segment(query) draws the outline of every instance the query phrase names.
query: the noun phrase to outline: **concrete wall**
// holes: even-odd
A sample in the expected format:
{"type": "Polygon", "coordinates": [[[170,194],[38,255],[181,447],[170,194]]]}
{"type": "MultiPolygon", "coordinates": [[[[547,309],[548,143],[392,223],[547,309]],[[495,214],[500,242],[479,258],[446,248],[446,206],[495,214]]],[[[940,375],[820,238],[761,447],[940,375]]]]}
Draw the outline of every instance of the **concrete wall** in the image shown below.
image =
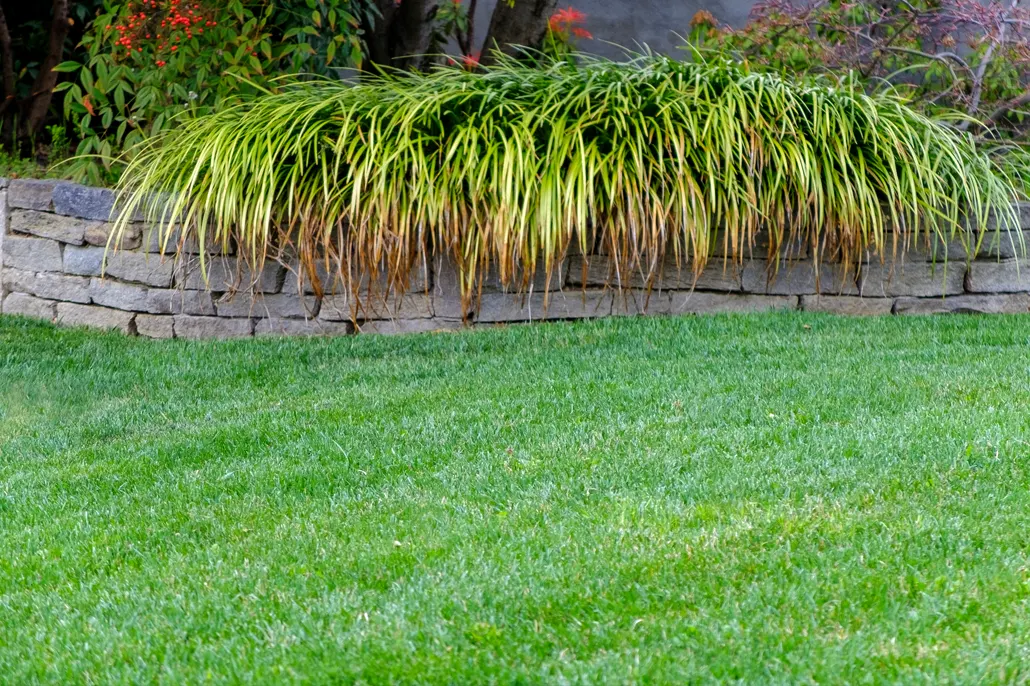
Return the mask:
{"type": "MultiPolygon", "coordinates": [[[[657,0],[560,0],[558,8],[573,7],[587,14],[586,28],[593,34],[594,39],[579,42],[581,49],[614,58],[623,54],[615,45],[633,49],[639,44],[648,46],[661,53],[676,54],[689,30],[690,21],[696,12],[703,9],[712,13],[718,21],[737,27],[744,26],[755,0],[683,0],[676,2],[657,0]]],[[[498,0],[480,0],[476,18],[476,41],[481,44],[486,35],[489,19],[498,0]]]]}
{"type": "MultiPolygon", "coordinates": [[[[143,223],[132,223],[118,250],[106,253],[113,197],[110,191],[54,181],[0,181],[0,313],[24,315],[67,325],[80,325],[157,338],[219,338],[264,335],[345,335],[355,333],[402,333],[462,328],[464,317],[472,326],[638,314],[659,315],[797,309],[859,315],[920,314],[943,312],[1030,313],[1030,268],[1017,269],[1017,248],[1007,234],[999,241],[985,240],[983,253],[969,262],[960,243],[940,247],[935,258],[949,257],[947,265],[933,264],[933,250],[912,250],[897,264],[872,261],[857,269],[822,263],[818,280],[806,246],[789,246],[790,263],[770,278],[770,262],[759,256],[724,268],[720,252],[697,281],[668,263],[650,293],[641,278],[627,275],[618,294],[605,285],[615,282],[609,261],[603,254],[569,257],[549,284],[540,276],[529,296],[504,292],[495,276],[486,278],[481,300],[471,312],[463,312],[454,269],[439,256],[411,275],[410,292],[389,301],[356,304],[348,294],[334,293],[318,298],[296,277],[296,265],[289,260],[269,262],[258,275],[243,269],[231,250],[208,255],[208,283],[202,278],[196,246],[185,245],[177,258],[163,256],[158,241],[143,223]]],[[[1021,210],[1022,228],[1030,230],[1030,206],[1021,210]]],[[[766,256],[761,234],[753,254],[766,256]]]]}

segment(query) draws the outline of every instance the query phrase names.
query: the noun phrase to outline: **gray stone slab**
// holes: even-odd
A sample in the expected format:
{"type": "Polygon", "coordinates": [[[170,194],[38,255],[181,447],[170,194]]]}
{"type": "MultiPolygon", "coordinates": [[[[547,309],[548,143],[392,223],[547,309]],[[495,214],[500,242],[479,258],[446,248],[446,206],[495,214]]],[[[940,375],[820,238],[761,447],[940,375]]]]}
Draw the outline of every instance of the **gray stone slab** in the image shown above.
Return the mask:
{"type": "Polygon", "coordinates": [[[977,256],[981,259],[1009,259],[1016,258],[1025,259],[1030,253],[1030,231],[1004,231],[1000,232],[988,232],[983,236],[977,256]]]}
{"type": "Polygon", "coordinates": [[[891,314],[894,301],[889,298],[867,298],[851,296],[803,295],[800,298],[800,308],[805,311],[827,313],[851,316],[879,316],[891,314]]]}
{"type": "MultiPolygon", "coordinates": [[[[115,224],[107,222],[89,222],[84,235],[84,242],[90,245],[108,248],[109,241],[115,232],[115,224]]],[[[128,224],[121,233],[120,240],[115,244],[113,240],[110,247],[125,250],[135,250],[140,247],[142,227],[138,224],[128,224]]]]}
{"type": "Polygon", "coordinates": [[[441,256],[436,256],[433,261],[432,288],[434,315],[439,318],[460,321],[464,318],[471,316],[475,303],[462,303],[460,281],[458,271],[455,264],[449,257],[441,256]]]}
{"type": "MultiPolygon", "coordinates": [[[[994,258],[1009,258],[1023,255],[1024,247],[1030,245],[1025,239],[1029,232],[988,229],[981,238],[975,233],[964,234],[960,232],[954,236],[940,237],[935,234],[921,234],[918,240],[912,240],[906,250],[903,240],[900,237],[896,245],[888,240],[882,261],[889,264],[905,264],[913,262],[934,262],[940,264],[953,261],[964,262],[972,256],[973,259],[994,258]],[[975,244],[980,240],[979,249],[975,244]]],[[[880,256],[869,253],[865,253],[865,262],[880,262],[880,256]]],[[[888,233],[888,238],[894,235],[888,233]]]]}
{"type": "MultiPolygon", "coordinates": [[[[298,261],[294,260],[288,265],[282,292],[288,294],[295,294],[301,291],[307,294],[314,294],[316,290],[315,284],[310,276],[302,270],[298,261]]],[[[340,295],[344,290],[336,266],[332,264],[327,265],[325,261],[319,260],[314,267],[314,278],[317,282],[324,295],[340,295]]]]}
{"type": "Polygon", "coordinates": [[[760,312],[778,310],[789,310],[798,308],[798,296],[777,296],[735,293],[724,293],[693,291],[667,291],[659,293],[652,291],[649,297],[645,291],[636,290],[614,295],[613,314],[623,316],[650,315],[669,315],[760,312]]]}
{"type": "Polygon", "coordinates": [[[1020,202],[1016,204],[1016,210],[1021,228],[1025,230],[1030,230],[1030,202],[1020,202]]]}
{"type": "Polygon", "coordinates": [[[424,294],[408,294],[398,297],[391,297],[385,301],[379,298],[363,299],[358,304],[348,295],[327,296],[323,299],[320,317],[328,321],[347,321],[353,318],[360,320],[419,319],[434,317],[433,298],[424,294]]]}
{"type": "Polygon", "coordinates": [[[330,295],[323,297],[319,313],[319,318],[326,321],[348,321],[355,317],[357,311],[354,299],[348,295],[330,295]]]}
{"type": "Polygon", "coordinates": [[[135,334],[135,329],[134,325],[135,313],[98,306],[62,302],[57,304],[57,323],[67,326],[82,326],[100,329],[114,329],[126,334],[135,334]]]}
{"type": "Polygon", "coordinates": [[[206,282],[198,259],[191,259],[187,262],[180,262],[176,269],[176,285],[189,290],[210,290],[215,292],[248,291],[252,290],[262,293],[275,293],[279,292],[285,279],[285,268],[280,264],[270,261],[266,262],[260,272],[255,275],[245,262],[232,258],[213,257],[206,262],[207,276],[206,282]]]}
{"type": "MultiPolygon", "coordinates": [[[[967,258],[967,249],[958,237],[941,238],[934,234],[920,233],[919,238],[907,238],[903,235],[889,230],[884,237],[884,245],[881,251],[867,250],[861,253],[861,263],[881,263],[897,265],[927,263],[964,262],[967,258]]],[[[970,248],[975,247],[975,237],[969,235],[968,239],[970,248]]]]}
{"type": "Polygon", "coordinates": [[[3,271],[3,286],[5,290],[26,293],[48,299],[75,302],[85,304],[90,303],[89,281],[86,277],[71,276],[59,273],[46,272],[36,273],[10,268],[3,271]]]}
{"type": "Polygon", "coordinates": [[[612,312],[613,297],[610,291],[572,291],[550,294],[549,300],[544,301],[547,294],[541,293],[529,295],[523,297],[512,294],[483,294],[475,320],[479,322],[512,322],[593,318],[607,316],[612,312]]]}
{"type": "Polygon", "coordinates": [[[166,288],[172,285],[175,268],[174,261],[170,258],[138,252],[126,251],[108,251],[104,275],[127,281],[135,282],[161,288],[166,288]]]}
{"type": "Polygon", "coordinates": [[[688,290],[692,288],[696,290],[711,291],[740,292],[743,287],[742,283],[743,271],[741,265],[721,259],[716,259],[709,262],[695,281],[694,275],[688,270],[679,270],[669,265],[658,285],[663,289],[676,290],[688,290]]]}
{"type": "Polygon", "coordinates": [[[63,216],[51,213],[28,210],[15,210],[10,213],[9,226],[11,231],[23,234],[29,234],[74,245],[82,245],[85,241],[85,231],[95,228],[97,223],[75,218],[63,216]]]}
{"type": "Polygon", "coordinates": [[[85,276],[100,276],[102,272],[105,254],[104,248],[90,246],[86,247],[67,246],[64,251],[63,271],[69,274],[85,276]]]}
{"type": "Polygon", "coordinates": [[[974,262],[970,266],[966,281],[966,290],[973,293],[988,293],[1023,292],[1030,291],[1030,265],[1025,261],[1014,259],[1003,261],[995,261],[987,260],[974,262]]]}
{"type": "Polygon", "coordinates": [[[966,260],[975,254],[976,246],[976,235],[954,236],[946,236],[942,237],[935,234],[931,234],[908,248],[898,261],[913,262],[921,261],[926,262],[941,263],[953,261],[961,262],[966,260]]]}
{"type": "Polygon", "coordinates": [[[496,264],[491,265],[483,277],[482,292],[487,293],[528,292],[537,292],[558,291],[562,289],[566,282],[570,262],[568,258],[556,262],[549,277],[542,261],[533,273],[529,274],[521,270],[508,276],[509,283],[505,285],[501,278],[500,270],[496,264]]]}
{"type": "Polygon", "coordinates": [[[4,238],[3,247],[3,266],[36,272],[48,271],[59,272],[63,270],[60,244],[49,239],[24,237],[9,235],[4,238]]]}
{"type": "Polygon", "coordinates": [[[384,320],[364,322],[359,324],[358,333],[362,334],[395,335],[421,333],[431,333],[455,331],[463,328],[462,322],[458,321],[435,319],[416,319],[412,320],[384,320]]]}
{"type": "Polygon", "coordinates": [[[3,300],[0,312],[6,315],[18,315],[53,321],[56,315],[56,302],[39,298],[23,293],[10,293],[3,300]]]}
{"type": "Polygon", "coordinates": [[[57,300],[86,304],[90,301],[88,278],[56,273],[48,273],[42,272],[35,275],[35,294],[41,297],[57,300]]]}
{"type": "Polygon", "coordinates": [[[53,208],[56,213],[70,217],[75,217],[93,220],[106,221],[114,219],[113,210],[115,196],[114,192],[108,189],[90,187],[72,183],[63,183],[56,186],[53,190],[52,196],[53,208]]]}
{"type": "Polygon", "coordinates": [[[337,322],[320,320],[287,319],[277,318],[258,319],[255,326],[255,336],[340,336],[353,334],[353,328],[350,322],[337,322]]]}
{"type": "MultiPolygon", "coordinates": [[[[672,314],[672,296],[679,293],[684,299],[696,295],[703,296],[693,301],[699,303],[704,301],[707,294],[699,291],[684,291],[680,292],[639,289],[628,289],[612,293],[613,306],[612,311],[612,316],[626,316],[647,315],[660,316],[672,314]]],[[[568,294],[575,294],[570,290],[568,294]]]]}
{"type": "MultiPolygon", "coordinates": [[[[318,259],[315,265],[315,275],[324,295],[342,295],[350,290],[346,280],[340,277],[339,265],[333,260],[328,263],[323,259],[318,259]]],[[[287,271],[281,292],[288,293],[297,293],[300,288],[309,295],[316,292],[310,275],[302,273],[299,261],[295,258],[283,257],[281,261],[287,271]]],[[[431,282],[431,275],[428,265],[424,266],[418,262],[409,270],[406,293],[426,293],[431,282]]],[[[362,294],[371,293],[381,296],[387,291],[388,281],[383,272],[374,281],[367,275],[360,275],[358,289],[362,294]]]]}
{"type": "Polygon", "coordinates": [[[714,258],[728,257],[733,258],[742,258],[746,261],[750,259],[767,259],[771,256],[792,260],[800,260],[809,257],[809,248],[808,241],[802,236],[786,236],[778,243],[772,233],[767,230],[758,230],[750,240],[745,236],[740,236],[735,244],[732,235],[720,230],[713,237],[710,254],[714,258]]]}
{"type": "MultiPolygon", "coordinates": [[[[142,234],[143,238],[142,243],[144,251],[159,254],[184,254],[197,255],[201,254],[200,243],[195,233],[183,237],[181,227],[173,224],[170,228],[159,225],[143,225],[142,234]]],[[[205,235],[204,253],[208,255],[234,255],[235,251],[232,243],[213,242],[211,235],[205,235]]]]}
{"type": "Polygon", "coordinates": [[[89,291],[92,302],[99,305],[124,310],[140,312],[148,312],[148,289],[134,284],[123,283],[109,279],[95,278],[90,280],[89,291]]]}
{"type": "Polygon", "coordinates": [[[253,335],[254,329],[254,322],[250,319],[239,319],[185,315],[173,315],[175,336],[179,338],[194,339],[224,339],[249,337],[253,335]]]}
{"type": "MultiPolygon", "coordinates": [[[[3,261],[5,236],[7,232],[8,207],[7,200],[8,193],[5,185],[0,190],[0,298],[3,298],[2,280],[4,269],[3,261]]],[[[5,183],[7,179],[2,179],[0,182],[5,183]]],[[[3,301],[0,301],[1,306],[3,301]]]]}
{"type": "Polygon", "coordinates": [[[150,338],[159,339],[167,339],[174,337],[174,321],[172,316],[166,315],[160,315],[138,314],[135,320],[136,330],[138,335],[150,338]]]}
{"type": "Polygon", "coordinates": [[[175,266],[171,259],[162,259],[160,256],[137,252],[117,250],[108,251],[103,248],[90,246],[67,246],[64,251],[64,263],[63,268],[66,273],[87,276],[104,276],[166,289],[171,285],[175,266]]]}
{"type": "Polygon", "coordinates": [[[742,282],[744,291],[751,293],[774,295],[801,295],[805,294],[858,295],[859,289],[856,281],[857,270],[852,266],[835,263],[820,263],[817,271],[813,262],[786,262],[779,264],[778,270],[773,271],[774,265],[766,260],[752,260],[744,265],[742,282]]]}
{"type": "Polygon", "coordinates": [[[15,179],[10,181],[8,188],[8,204],[11,209],[26,209],[44,211],[53,211],[53,193],[55,188],[64,182],[53,180],[15,179]]]}
{"type": "Polygon", "coordinates": [[[148,292],[148,301],[147,308],[148,312],[156,314],[184,314],[212,316],[216,314],[215,304],[211,293],[206,291],[191,291],[179,289],[157,289],[151,288],[148,292]]]}
{"type": "Polygon", "coordinates": [[[746,313],[796,309],[798,305],[798,296],[783,296],[767,295],[703,293],[695,292],[693,293],[670,293],[670,314],[711,313],[746,313]]]}
{"type": "Polygon", "coordinates": [[[935,264],[912,262],[906,264],[886,265],[874,262],[864,266],[858,280],[861,295],[868,297],[932,297],[963,293],[966,268],[964,264],[957,262],[950,262],[946,264],[935,264]]]}
{"type": "Polygon", "coordinates": [[[37,273],[14,268],[8,268],[0,272],[0,287],[2,287],[2,291],[1,295],[8,292],[17,292],[31,294],[35,294],[34,284],[37,273]]]}
{"type": "Polygon", "coordinates": [[[305,296],[286,294],[259,294],[237,293],[231,296],[227,295],[214,303],[218,316],[227,317],[297,318],[301,319],[318,317],[320,301],[313,296],[305,296]]]}
{"type": "Polygon", "coordinates": [[[668,257],[659,268],[652,273],[647,265],[634,267],[627,273],[619,273],[619,267],[606,256],[592,256],[587,258],[575,257],[570,260],[567,280],[570,290],[584,287],[603,287],[640,289],[650,287],[656,290],[707,290],[733,292],[742,290],[741,269],[735,262],[719,259],[711,260],[700,275],[695,276],[687,264],[677,266],[674,258],[668,257]]]}
{"type": "Polygon", "coordinates": [[[896,301],[894,309],[896,314],[944,314],[948,313],[985,314],[1013,314],[1030,312],[1030,293],[1011,293],[1009,294],[975,295],[960,295],[941,298],[900,298],[896,301]]]}
{"type": "Polygon", "coordinates": [[[1003,230],[1014,229],[1030,230],[1030,203],[1015,203],[1014,210],[1015,223],[1011,222],[1012,216],[1006,216],[1004,221],[999,222],[999,218],[996,214],[992,214],[987,220],[986,225],[978,226],[976,221],[970,218],[966,219],[965,223],[975,231],[982,230],[993,231],[1000,226],[1003,230]]]}
{"type": "MultiPolygon", "coordinates": [[[[363,299],[358,306],[350,296],[328,296],[322,299],[321,308],[318,313],[319,318],[329,321],[348,321],[352,319],[371,321],[390,319],[425,319],[438,316],[436,308],[442,299],[422,294],[410,294],[400,297],[391,297],[385,303],[380,299],[363,299]]],[[[460,306],[457,302],[443,308],[456,314],[450,318],[460,320],[460,306]]]]}

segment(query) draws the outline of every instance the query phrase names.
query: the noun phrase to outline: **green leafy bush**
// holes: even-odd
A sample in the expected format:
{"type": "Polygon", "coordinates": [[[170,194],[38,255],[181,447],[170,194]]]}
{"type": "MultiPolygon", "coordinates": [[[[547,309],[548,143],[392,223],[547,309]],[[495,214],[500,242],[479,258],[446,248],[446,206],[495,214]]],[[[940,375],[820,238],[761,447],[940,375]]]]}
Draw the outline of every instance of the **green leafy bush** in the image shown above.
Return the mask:
{"type": "Polygon", "coordinates": [[[123,151],[130,153],[148,136],[179,125],[182,118],[202,115],[276,87],[276,74],[331,74],[336,69],[361,63],[360,25],[369,6],[350,0],[306,0],[305,4],[266,0],[191,1],[183,0],[150,0],[131,2],[105,0],[104,11],[96,17],[82,42],[89,53],[86,63],[66,62],[58,70],[76,73],[77,79],[59,85],[65,91],[64,112],[80,139],[73,176],[92,183],[109,182],[121,167],[118,155],[123,151]]]}
{"type": "Polygon", "coordinates": [[[5,150],[0,149],[0,177],[5,178],[43,178],[47,175],[47,170],[45,166],[41,165],[34,159],[21,157],[5,150]]]}
{"type": "Polygon", "coordinates": [[[719,26],[712,15],[703,11],[693,17],[690,36],[692,48],[745,61],[756,68],[765,68],[796,77],[823,75],[854,80],[870,91],[886,86],[904,95],[915,109],[934,114],[960,113],[965,116],[954,120],[956,128],[974,130],[988,138],[1020,139],[1026,135],[1030,116],[1030,12],[1016,3],[996,0],[915,0],[898,3],[869,0],[760,0],[753,9],[750,21],[741,29],[719,26]]]}
{"type": "Polygon", "coordinates": [[[685,63],[653,55],[618,64],[579,56],[536,68],[505,59],[497,68],[471,73],[458,68],[371,78],[357,86],[328,82],[290,84],[274,94],[197,119],[148,142],[130,164],[122,181],[123,221],[141,206],[152,216],[176,217],[203,243],[237,241],[245,258],[259,263],[275,246],[292,245],[306,261],[308,275],[323,254],[342,264],[340,277],[354,289],[363,275],[385,270],[390,285],[403,287],[411,266],[431,252],[446,252],[455,260],[465,297],[472,299],[488,264],[495,264],[504,283],[525,288],[538,264],[550,273],[565,254],[602,245],[619,267],[611,282],[619,286],[634,272],[652,280],[667,254],[699,274],[719,240],[741,260],[759,230],[769,230],[771,258],[787,240],[806,240],[821,258],[856,263],[869,251],[881,254],[934,233],[974,242],[992,214],[1011,219],[1016,192],[1007,173],[979,150],[971,139],[911,109],[889,91],[870,96],[856,88],[804,85],[727,61],[685,63]]]}

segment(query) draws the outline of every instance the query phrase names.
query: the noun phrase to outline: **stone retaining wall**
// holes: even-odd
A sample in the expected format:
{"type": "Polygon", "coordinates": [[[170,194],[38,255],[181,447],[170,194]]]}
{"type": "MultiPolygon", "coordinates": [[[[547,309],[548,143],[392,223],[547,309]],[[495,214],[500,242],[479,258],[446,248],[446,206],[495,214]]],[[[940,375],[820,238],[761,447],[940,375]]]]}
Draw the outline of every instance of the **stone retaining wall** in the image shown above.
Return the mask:
{"type": "MultiPolygon", "coordinates": [[[[222,338],[261,335],[341,335],[355,333],[406,333],[461,328],[463,316],[454,270],[439,258],[412,276],[409,292],[380,306],[363,304],[356,327],[351,320],[353,304],[349,295],[336,294],[317,298],[301,285],[289,263],[268,263],[261,274],[241,273],[231,249],[208,254],[208,284],[201,276],[198,254],[187,245],[178,258],[162,256],[160,244],[143,223],[133,224],[116,251],[109,252],[103,273],[113,197],[110,191],[55,181],[0,180],[0,313],[24,315],[68,325],[83,325],[157,338],[222,338]]],[[[627,276],[622,294],[604,287],[615,279],[604,255],[569,258],[548,285],[541,276],[528,296],[503,292],[496,278],[487,278],[477,310],[466,314],[471,325],[645,314],[663,315],[796,309],[854,315],[921,314],[956,312],[1003,313],[1030,312],[1030,270],[1017,267],[1018,241],[1003,233],[1000,241],[987,238],[981,255],[968,263],[962,245],[940,246],[940,250],[912,250],[896,264],[870,261],[859,270],[823,263],[817,280],[805,247],[793,245],[786,254],[792,259],[771,279],[768,260],[758,258],[726,266],[718,254],[698,280],[670,264],[649,293],[642,279],[627,276]],[[551,289],[546,310],[544,290],[551,289]]],[[[1030,231],[1030,208],[1021,208],[1022,229],[1030,231]]],[[[759,244],[753,254],[767,254],[759,244]]]]}

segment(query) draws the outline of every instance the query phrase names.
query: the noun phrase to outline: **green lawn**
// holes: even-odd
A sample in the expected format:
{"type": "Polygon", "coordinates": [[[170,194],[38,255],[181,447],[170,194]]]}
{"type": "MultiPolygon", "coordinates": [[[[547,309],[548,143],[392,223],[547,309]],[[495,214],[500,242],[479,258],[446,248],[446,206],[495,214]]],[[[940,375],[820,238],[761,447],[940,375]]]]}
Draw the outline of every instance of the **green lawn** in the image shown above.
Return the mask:
{"type": "Polygon", "coordinates": [[[749,682],[1026,682],[1030,675],[1030,317],[844,319],[792,313],[754,316],[614,320],[420,336],[195,343],[145,341],[0,318],[0,682],[290,681],[339,682],[670,682],[742,679],[749,682]]]}

